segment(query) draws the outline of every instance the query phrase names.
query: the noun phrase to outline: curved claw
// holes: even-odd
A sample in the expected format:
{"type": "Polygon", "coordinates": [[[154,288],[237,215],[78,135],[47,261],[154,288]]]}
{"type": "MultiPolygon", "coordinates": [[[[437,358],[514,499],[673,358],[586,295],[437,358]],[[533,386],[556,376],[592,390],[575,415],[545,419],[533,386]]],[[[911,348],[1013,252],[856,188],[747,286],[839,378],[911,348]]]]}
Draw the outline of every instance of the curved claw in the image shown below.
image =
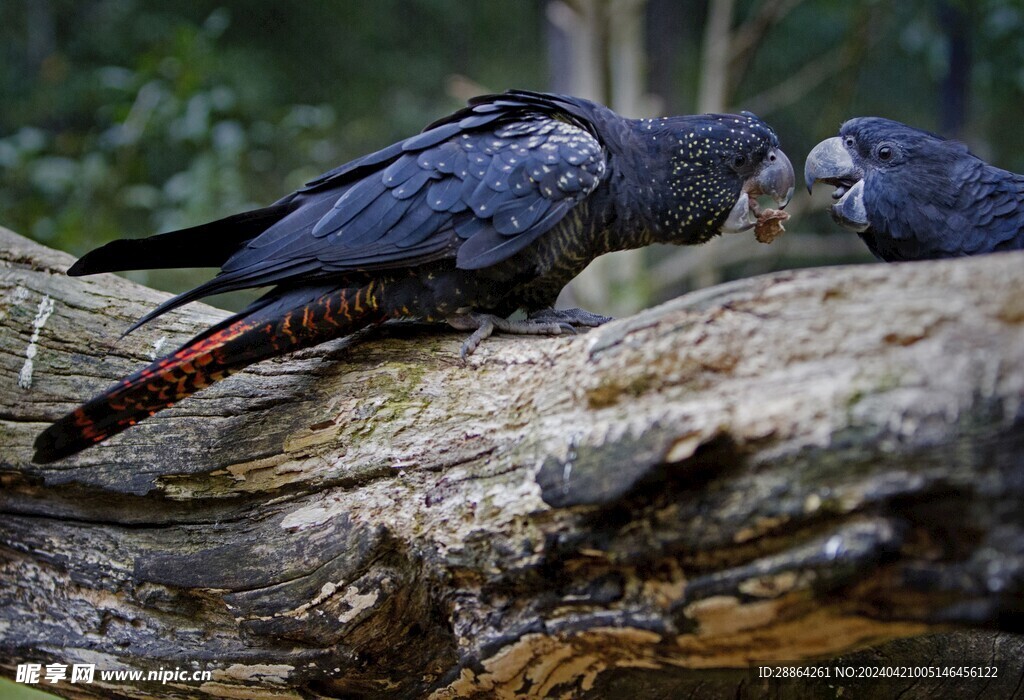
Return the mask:
{"type": "Polygon", "coordinates": [[[465,340],[460,349],[460,359],[464,362],[473,354],[482,342],[492,335],[495,328],[494,323],[488,318],[484,318],[479,320],[479,324],[475,331],[465,340]]]}

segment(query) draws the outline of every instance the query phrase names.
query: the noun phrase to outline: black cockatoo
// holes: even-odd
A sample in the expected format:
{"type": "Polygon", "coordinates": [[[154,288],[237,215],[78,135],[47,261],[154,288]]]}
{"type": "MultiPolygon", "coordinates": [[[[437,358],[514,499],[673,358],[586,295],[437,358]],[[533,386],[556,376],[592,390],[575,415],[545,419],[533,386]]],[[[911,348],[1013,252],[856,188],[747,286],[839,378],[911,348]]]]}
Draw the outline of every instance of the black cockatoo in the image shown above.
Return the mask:
{"type": "Polygon", "coordinates": [[[608,319],[578,310],[554,311],[552,307],[561,288],[599,254],[655,243],[699,244],[721,233],[747,230],[756,223],[757,195],[768,195],[784,207],[792,195],[795,175],[774,131],[751,113],[627,120],[598,104],[568,96],[515,91],[473,99],[469,106],[428,126],[422,133],[336,168],[268,207],[192,228],[139,240],[117,240],[84,256],[68,272],[73,275],[132,269],[219,265],[221,272],[213,279],[164,303],[132,327],[194,299],[231,290],[277,285],[253,304],[118,383],[52,425],[37,438],[35,462],[48,462],[74,453],[111,436],[252,363],[344,335],[391,318],[437,321],[474,331],[463,351],[470,351],[492,331],[558,334],[608,319]],[[520,308],[529,314],[525,321],[505,320],[520,308]]]}
{"type": "Polygon", "coordinates": [[[817,180],[836,187],[831,213],[835,222],[858,233],[875,256],[888,262],[965,256],[1024,248],[1024,176],[991,166],[969,152],[964,144],[890,120],[876,117],[861,117],[844,122],[838,135],[821,142],[809,153],[805,165],[805,181],[809,190],[817,180]]]}

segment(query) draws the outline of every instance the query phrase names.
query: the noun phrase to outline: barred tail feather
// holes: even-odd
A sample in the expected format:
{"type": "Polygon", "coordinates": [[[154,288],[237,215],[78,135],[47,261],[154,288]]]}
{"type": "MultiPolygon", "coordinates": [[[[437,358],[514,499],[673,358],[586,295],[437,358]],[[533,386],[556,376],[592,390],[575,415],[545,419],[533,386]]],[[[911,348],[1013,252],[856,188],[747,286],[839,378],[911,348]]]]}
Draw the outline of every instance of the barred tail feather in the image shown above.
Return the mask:
{"type": "Polygon", "coordinates": [[[33,461],[42,464],[64,458],[115,435],[204,388],[256,362],[348,334],[386,318],[378,309],[376,290],[372,286],[363,288],[296,290],[277,297],[266,297],[249,309],[204,332],[177,350],[132,374],[57,421],[42,433],[35,442],[36,451],[33,461]]]}

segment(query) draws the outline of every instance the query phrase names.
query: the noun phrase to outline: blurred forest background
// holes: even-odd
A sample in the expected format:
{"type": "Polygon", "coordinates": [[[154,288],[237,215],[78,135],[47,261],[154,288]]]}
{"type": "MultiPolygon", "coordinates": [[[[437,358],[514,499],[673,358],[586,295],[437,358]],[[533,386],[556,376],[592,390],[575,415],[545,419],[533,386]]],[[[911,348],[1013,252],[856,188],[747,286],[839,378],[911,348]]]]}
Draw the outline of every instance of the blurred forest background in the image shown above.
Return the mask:
{"type": "MultiPolygon", "coordinates": [[[[515,87],[571,93],[601,101],[631,117],[748,109],[773,125],[799,174],[806,153],[850,116],[882,115],[965,140],[975,153],[1007,169],[1024,172],[1024,6],[1021,0],[941,0],[526,0],[491,2],[448,0],[380,0],[369,2],[214,0],[2,0],[0,9],[0,224],[76,256],[110,239],[181,228],[271,202],[327,169],[411,134],[476,94],[515,87]]],[[[618,315],[704,285],[779,268],[870,260],[858,238],[835,227],[825,213],[830,187],[811,198],[800,188],[793,201],[788,233],[769,247],[746,235],[723,237],[696,249],[659,248],[605,257],[572,286],[567,302],[618,315]]],[[[178,292],[207,277],[210,271],[129,273],[134,280],[178,292]]],[[[218,300],[221,306],[238,307],[238,297],[218,300]]]]}

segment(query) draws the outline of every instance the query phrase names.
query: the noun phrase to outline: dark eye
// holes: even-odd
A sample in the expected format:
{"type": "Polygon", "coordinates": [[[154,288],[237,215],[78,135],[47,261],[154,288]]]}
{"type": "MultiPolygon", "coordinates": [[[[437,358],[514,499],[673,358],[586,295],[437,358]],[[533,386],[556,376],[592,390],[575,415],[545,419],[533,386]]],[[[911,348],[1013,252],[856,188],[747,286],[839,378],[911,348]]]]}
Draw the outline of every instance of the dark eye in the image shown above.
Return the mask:
{"type": "Polygon", "coordinates": [[[853,137],[847,136],[844,141],[847,148],[853,148],[855,144],[855,140],[853,137]]]}
{"type": "Polygon", "coordinates": [[[733,165],[735,168],[739,168],[743,167],[746,163],[747,159],[745,155],[739,154],[734,157],[733,161],[733,165]]]}
{"type": "Polygon", "coordinates": [[[878,148],[877,155],[878,158],[883,161],[888,161],[892,158],[894,153],[892,147],[887,145],[883,145],[878,148]]]}

